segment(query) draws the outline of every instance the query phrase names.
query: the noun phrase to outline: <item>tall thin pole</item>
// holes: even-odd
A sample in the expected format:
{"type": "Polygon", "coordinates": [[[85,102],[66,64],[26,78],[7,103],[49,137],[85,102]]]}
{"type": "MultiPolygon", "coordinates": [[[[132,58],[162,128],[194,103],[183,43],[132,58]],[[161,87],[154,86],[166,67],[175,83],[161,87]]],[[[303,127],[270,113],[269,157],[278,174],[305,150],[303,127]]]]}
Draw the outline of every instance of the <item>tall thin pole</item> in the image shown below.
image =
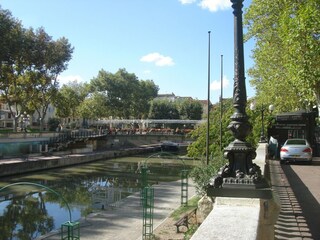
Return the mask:
{"type": "Polygon", "coordinates": [[[220,103],[220,149],[222,152],[222,125],[223,109],[223,55],[221,55],[221,86],[220,103]]]}
{"type": "Polygon", "coordinates": [[[206,87],[208,87],[207,91],[208,89],[207,108],[207,127],[206,144],[206,160],[208,166],[209,164],[209,135],[210,119],[209,121],[210,115],[210,35],[211,31],[208,31],[208,86],[206,87]]]}

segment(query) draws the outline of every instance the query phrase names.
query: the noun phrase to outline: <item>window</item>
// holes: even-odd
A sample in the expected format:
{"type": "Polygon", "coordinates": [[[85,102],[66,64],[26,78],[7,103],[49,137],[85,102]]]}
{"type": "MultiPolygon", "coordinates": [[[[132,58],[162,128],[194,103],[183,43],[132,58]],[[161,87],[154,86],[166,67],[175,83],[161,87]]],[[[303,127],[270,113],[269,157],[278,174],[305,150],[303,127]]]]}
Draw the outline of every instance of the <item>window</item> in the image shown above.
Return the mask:
{"type": "Polygon", "coordinates": [[[302,139],[303,140],[299,139],[290,139],[287,141],[287,145],[306,145],[306,141],[302,139]]]}

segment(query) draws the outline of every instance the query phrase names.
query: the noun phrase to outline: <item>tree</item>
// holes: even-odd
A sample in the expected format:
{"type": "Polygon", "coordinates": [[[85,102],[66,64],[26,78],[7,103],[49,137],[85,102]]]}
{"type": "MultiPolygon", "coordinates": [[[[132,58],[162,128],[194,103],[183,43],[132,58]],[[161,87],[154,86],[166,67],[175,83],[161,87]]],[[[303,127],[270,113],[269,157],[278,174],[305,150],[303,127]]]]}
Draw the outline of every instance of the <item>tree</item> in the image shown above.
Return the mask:
{"type": "Polygon", "coordinates": [[[45,32],[43,28],[39,28],[35,33],[32,29],[29,29],[28,33],[30,41],[30,47],[29,52],[31,61],[29,67],[24,75],[23,74],[24,85],[28,87],[24,93],[25,97],[29,100],[28,103],[29,108],[37,112],[41,122],[42,122],[46,115],[49,105],[54,102],[58,94],[59,83],[57,78],[61,72],[67,69],[68,62],[70,61],[73,49],[66,38],[61,38],[55,41],[45,32]]]}
{"type": "Polygon", "coordinates": [[[27,52],[26,46],[24,43],[25,36],[25,32],[21,25],[19,21],[13,18],[10,11],[6,10],[2,10],[0,6],[0,9],[0,80],[0,87],[1,99],[8,104],[9,109],[11,114],[14,118],[13,125],[15,131],[17,127],[17,122],[19,118],[22,111],[20,106],[24,105],[22,93],[23,91],[22,85],[20,79],[23,73],[25,68],[24,64],[24,60],[27,56],[26,52],[27,52]]]}
{"type": "Polygon", "coordinates": [[[23,28],[20,22],[12,17],[10,12],[0,8],[0,30],[1,36],[0,45],[0,85],[1,97],[8,105],[11,113],[14,118],[14,129],[16,130],[16,124],[22,112],[32,113],[36,111],[41,121],[44,119],[49,105],[53,102],[57,92],[58,86],[57,76],[67,68],[67,64],[71,57],[73,50],[67,39],[61,38],[55,41],[41,28],[35,31],[31,28],[27,30],[23,28]]]}
{"type": "Polygon", "coordinates": [[[67,118],[69,117],[74,119],[75,118],[79,116],[79,115],[77,111],[78,108],[89,94],[89,85],[84,83],[79,83],[76,81],[72,81],[67,84],[65,84],[60,88],[57,96],[55,100],[54,105],[56,109],[56,115],[61,118],[67,118]]]}
{"type": "Polygon", "coordinates": [[[139,118],[147,114],[147,107],[150,100],[156,96],[158,91],[158,87],[151,81],[141,81],[137,78],[135,74],[129,73],[124,69],[120,69],[114,74],[107,72],[103,69],[99,71],[99,72],[97,77],[92,79],[90,83],[91,85],[92,91],[97,91],[105,94],[106,96],[110,116],[121,118],[131,118],[129,117],[139,118]]]}
{"type": "Polygon", "coordinates": [[[173,102],[168,100],[153,100],[151,104],[149,115],[148,117],[151,119],[180,119],[180,116],[179,111],[177,106],[178,105],[173,102]]]}
{"type": "Polygon", "coordinates": [[[159,87],[151,80],[149,80],[141,81],[140,79],[139,84],[137,91],[133,93],[135,99],[132,106],[132,115],[136,117],[134,118],[140,119],[147,118],[150,109],[151,103],[151,102],[158,94],[159,87]]]}
{"type": "Polygon", "coordinates": [[[249,70],[249,74],[252,78],[251,84],[257,89],[257,104],[264,103],[272,103],[277,106],[277,111],[293,111],[296,109],[309,109],[316,104],[320,108],[320,32],[319,28],[320,24],[319,0],[302,1],[294,0],[273,2],[272,0],[261,1],[253,0],[245,15],[244,25],[249,29],[246,35],[246,39],[255,38],[256,44],[252,57],[255,61],[255,65],[249,70]]]}
{"type": "MultiPolygon", "coordinates": [[[[233,139],[231,131],[228,131],[227,127],[231,121],[230,118],[234,111],[232,99],[225,99],[224,102],[222,112],[223,112],[222,125],[222,143],[220,143],[220,108],[219,104],[213,105],[210,111],[210,118],[209,141],[209,151],[210,155],[214,158],[221,158],[221,149],[225,148],[233,139]]],[[[206,145],[207,125],[208,124],[204,123],[191,132],[191,137],[195,139],[195,140],[192,144],[188,146],[188,156],[192,157],[201,158],[206,156],[206,145]]]]}
{"type": "Polygon", "coordinates": [[[103,93],[98,92],[94,92],[81,103],[77,109],[78,112],[81,117],[85,119],[92,119],[103,118],[109,115],[108,114],[109,109],[107,105],[107,98],[105,94],[103,93]]]}
{"type": "MultiPolygon", "coordinates": [[[[206,135],[207,131],[206,124],[203,124],[197,128],[191,133],[193,138],[196,139],[192,144],[188,146],[188,156],[202,159],[201,163],[191,170],[190,176],[193,180],[195,182],[197,191],[202,195],[206,193],[207,185],[212,177],[217,174],[218,170],[228,161],[222,157],[223,149],[233,141],[233,137],[231,133],[227,128],[231,120],[230,118],[234,111],[232,98],[224,100],[222,124],[222,145],[220,145],[220,108],[216,103],[210,111],[210,117],[209,146],[209,151],[210,157],[209,166],[204,159],[206,155],[206,135]],[[222,146],[222,151],[220,150],[222,146]]],[[[252,126],[252,132],[245,140],[254,146],[256,146],[260,137],[261,125],[261,115],[259,111],[253,111],[249,110],[247,105],[246,111],[252,126]]]]}
{"type": "Polygon", "coordinates": [[[187,100],[183,100],[179,105],[179,111],[181,119],[197,120],[201,120],[202,119],[203,109],[201,104],[198,100],[188,99],[187,100]]]}

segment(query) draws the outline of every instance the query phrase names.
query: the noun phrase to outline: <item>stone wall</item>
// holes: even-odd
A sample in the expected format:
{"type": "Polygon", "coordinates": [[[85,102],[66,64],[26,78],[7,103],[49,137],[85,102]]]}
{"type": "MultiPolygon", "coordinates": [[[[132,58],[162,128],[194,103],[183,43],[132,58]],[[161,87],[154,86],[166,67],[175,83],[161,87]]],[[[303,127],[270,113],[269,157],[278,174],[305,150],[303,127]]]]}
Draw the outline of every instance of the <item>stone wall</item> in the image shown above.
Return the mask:
{"type": "Polygon", "coordinates": [[[71,166],[72,165],[81,164],[104,159],[109,159],[117,157],[122,157],[151,152],[157,151],[161,150],[159,146],[155,146],[153,147],[133,148],[120,150],[108,151],[86,153],[68,154],[70,152],[61,152],[60,151],[61,155],[57,155],[45,156],[35,155],[27,157],[4,159],[0,160],[0,177],[13,175],[26,173],[36,171],[61,167],[71,166]]]}

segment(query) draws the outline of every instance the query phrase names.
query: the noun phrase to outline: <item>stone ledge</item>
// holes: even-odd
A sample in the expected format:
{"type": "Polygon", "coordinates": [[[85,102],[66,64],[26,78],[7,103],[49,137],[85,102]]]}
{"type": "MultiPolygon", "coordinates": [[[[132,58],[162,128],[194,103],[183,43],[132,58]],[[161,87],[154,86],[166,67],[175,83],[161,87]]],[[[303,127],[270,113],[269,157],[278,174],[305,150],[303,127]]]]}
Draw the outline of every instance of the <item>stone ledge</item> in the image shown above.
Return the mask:
{"type": "Polygon", "coordinates": [[[260,200],[251,198],[246,199],[244,198],[229,198],[217,197],[214,205],[213,210],[207,217],[196,232],[192,237],[191,240],[202,240],[207,239],[226,240],[257,239],[257,235],[259,222],[260,208],[260,200]]]}

